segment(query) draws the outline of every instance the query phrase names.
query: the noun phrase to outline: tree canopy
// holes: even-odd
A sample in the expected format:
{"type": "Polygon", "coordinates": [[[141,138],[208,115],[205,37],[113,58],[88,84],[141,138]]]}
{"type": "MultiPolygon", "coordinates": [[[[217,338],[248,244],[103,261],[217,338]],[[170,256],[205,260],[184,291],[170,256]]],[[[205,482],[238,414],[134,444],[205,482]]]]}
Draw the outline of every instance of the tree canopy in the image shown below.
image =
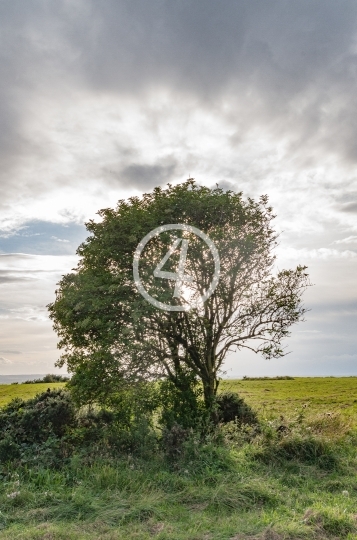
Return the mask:
{"type": "Polygon", "coordinates": [[[79,381],[83,399],[104,400],[119,390],[122,384],[165,377],[179,387],[186,374],[202,382],[206,407],[212,406],[227,352],[247,348],[269,359],[285,355],[282,340],[289,335],[289,327],[303,318],[302,294],[309,284],[305,266],[274,272],[274,248],[277,242],[277,236],[272,226],[273,214],[266,195],[255,201],[233,191],[199,186],[192,178],[183,183],[164,189],[157,187],[150,193],[118,202],[116,209],[99,210],[100,222],[90,221],[85,225],[91,234],[78,248],[80,259],[77,269],[63,277],[56,292],[56,300],[48,306],[50,315],[60,339],[58,346],[64,351],[57,365],[66,365],[74,375],[72,384],[79,381]],[[163,310],[148,302],[139,292],[133,278],[133,257],[139,242],[154,229],[166,224],[186,224],[197,228],[209,236],[218,250],[220,261],[219,281],[214,291],[204,303],[198,301],[211,284],[216,263],[207,245],[190,231],[169,230],[155,236],[147,243],[140,256],[140,277],[148,293],[160,302],[184,308],[180,311],[163,310]],[[187,279],[177,287],[177,278],[163,278],[154,270],[160,267],[174,276],[180,263],[180,244],[187,249],[184,272],[187,279]]]}

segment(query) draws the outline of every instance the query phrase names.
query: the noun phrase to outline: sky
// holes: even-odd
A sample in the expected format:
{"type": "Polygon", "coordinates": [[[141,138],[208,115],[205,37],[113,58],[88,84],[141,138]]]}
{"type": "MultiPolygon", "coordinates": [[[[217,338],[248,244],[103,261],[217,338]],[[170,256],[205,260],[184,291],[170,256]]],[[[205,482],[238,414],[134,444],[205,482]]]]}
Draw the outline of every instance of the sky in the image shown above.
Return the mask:
{"type": "Polygon", "coordinates": [[[353,0],[300,0],[296,2],[268,0],[174,0],[0,0],[0,375],[60,372],[53,366],[60,353],[46,306],[55,299],[56,282],[77,264],[76,248],[88,235],[84,222],[97,218],[97,210],[115,206],[118,200],[192,177],[200,184],[242,191],[246,198],[267,194],[276,215],[275,228],[278,232],[277,267],[281,269],[307,264],[313,285],[305,294],[306,320],[294,326],[286,344],[286,357],[267,361],[252,353],[234,353],[226,360],[226,377],[278,375],[357,375],[357,3],[353,0]]]}

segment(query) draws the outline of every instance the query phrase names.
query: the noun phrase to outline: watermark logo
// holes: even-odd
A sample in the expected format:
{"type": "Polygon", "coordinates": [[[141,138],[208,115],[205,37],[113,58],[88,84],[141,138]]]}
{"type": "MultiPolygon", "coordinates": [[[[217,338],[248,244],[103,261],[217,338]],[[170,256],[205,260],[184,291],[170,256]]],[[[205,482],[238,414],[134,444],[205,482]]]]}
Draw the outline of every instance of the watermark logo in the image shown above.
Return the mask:
{"type": "MultiPolygon", "coordinates": [[[[168,311],[187,311],[193,308],[201,306],[211,296],[218,284],[220,271],[220,260],[217,248],[208,236],[196,227],[184,224],[167,224],[154,229],[142,239],[135,250],[133,264],[133,273],[136,286],[141,295],[149,302],[157,308],[168,311]],[[195,235],[203,240],[208,247],[212,255],[214,263],[214,270],[212,279],[210,284],[206,291],[192,302],[188,301],[181,305],[172,305],[161,302],[149,294],[145,288],[140,277],[139,270],[139,264],[142,253],[147,244],[155,237],[165,232],[176,230],[186,231],[195,235]]],[[[187,260],[187,254],[189,246],[189,240],[185,238],[176,238],[165,255],[157,265],[153,271],[153,277],[174,281],[175,285],[173,293],[173,298],[182,298],[186,287],[194,283],[194,277],[185,273],[185,268],[187,260]],[[162,270],[165,264],[178,248],[180,248],[180,253],[177,271],[171,272],[162,270]]]]}

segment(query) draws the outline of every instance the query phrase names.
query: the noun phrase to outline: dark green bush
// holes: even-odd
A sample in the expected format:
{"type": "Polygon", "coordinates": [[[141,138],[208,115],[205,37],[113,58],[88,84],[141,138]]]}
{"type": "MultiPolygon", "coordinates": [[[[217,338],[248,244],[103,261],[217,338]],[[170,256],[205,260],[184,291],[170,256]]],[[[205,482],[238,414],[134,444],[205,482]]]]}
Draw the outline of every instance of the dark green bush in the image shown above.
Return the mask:
{"type": "Polygon", "coordinates": [[[190,434],[190,429],[184,428],[179,424],[175,423],[171,426],[163,429],[161,442],[162,448],[166,457],[170,462],[174,462],[178,460],[181,456],[183,452],[183,445],[188,438],[190,434]]]}
{"type": "Polygon", "coordinates": [[[20,455],[20,448],[18,444],[8,435],[0,440],[0,462],[4,462],[11,461],[18,458],[20,455]]]}
{"type": "MultiPolygon", "coordinates": [[[[65,376],[57,374],[48,374],[43,377],[43,378],[25,381],[23,384],[31,384],[44,383],[63,382],[67,382],[71,379],[67,376],[65,376]]],[[[11,383],[14,384],[19,384],[17,383],[11,383]]]]}
{"type": "Polygon", "coordinates": [[[175,382],[167,379],[159,383],[159,400],[161,412],[160,413],[159,424],[165,429],[169,430],[179,424],[183,429],[196,428],[202,423],[206,413],[202,397],[203,393],[202,387],[194,374],[183,372],[176,376],[175,382]]]}
{"type": "Polygon", "coordinates": [[[228,422],[235,421],[239,424],[245,424],[254,425],[258,423],[257,415],[249,405],[237,393],[231,392],[224,392],[217,395],[216,400],[218,417],[220,422],[226,423],[228,422]]]}
{"type": "Polygon", "coordinates": [[[76,411],[74,405],[68,392],[61,389],[55,389],[39,394],[35,398],[25,401],[20,399],[16,399],[11,402],[0,411],[0,429],[3,434],[7,434],[18,442],[27,444],[44,442],[50,436],[54,436],[59,437],[63,436],[68,426],[74,426],[76,411]]]}
{"type": "Polygon", "coordinates": [[[78,417],[78,423],[76,428],[72,429],[68,437],[71,442],[78,448],[81,448],[84,452],[101,453],[105,448],[105,453],[112,455],[123,453],[128,453],[140,456],[149,456],[158,451],[158,443],[157,436],[152,426],[152,417],[147,414],[138,414],[133,417],[130,424],[123,420],[121,411],[102,409],[83,411],[78,417]]]}

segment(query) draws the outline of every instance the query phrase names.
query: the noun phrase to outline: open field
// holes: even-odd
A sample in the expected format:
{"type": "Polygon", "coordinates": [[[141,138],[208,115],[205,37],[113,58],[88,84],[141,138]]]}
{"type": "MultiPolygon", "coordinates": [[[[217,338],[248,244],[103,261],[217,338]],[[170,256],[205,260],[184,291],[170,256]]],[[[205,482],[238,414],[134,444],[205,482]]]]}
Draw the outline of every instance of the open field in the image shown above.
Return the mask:
{"type": "Polygon", "coordinates": [[[326,377],[304,378],[297,377],[292,380],[275,380],[271,379],[249,380],[223,380],[220,384],[220,391],[228,390],[239,393],[252,407],[262,415],[269,418],[281,415],[291,415],[303,409],[307,419],[328,413],[339,414],[344,418],[349,420],[357,426],[357,377],[326,377]]]}
{"type": "Polygon", "coordinates": [[[25,384],[0,384],[0,407],[5,405],[15,398],[21,398],[25,400],[33,398],[37,394],[45,391],[49,388],[52,389],[57,388],[64,387],[66,383],[57,382],[59,383],[47,383],[25,384]]]}
{"type": "MultiPolygon", "coordinates": [[[[299,378],[294,380],[222,381],[222,390],[236,390],[259,412],[264,432],[251,440],[238,432],[225,447],[207,441],[201,452],[193,448],[177,467],[170,466],[155,452],[146,457],[124,454],[111,457],[94,453],[74,455],[65,467],[55,470],[41,465],[41,455],[38,466],[3,467],[0,486],[0,539],[69,540],[73,539],[104,540],[124,539],[131,540],[289,540],[305,539],[328,540],[357,539],[357,417],[356,400],[357,378],[299,378]],[[292,434],[277,437],[275,429],[281,422],[291,427],[292,434]]],[[[12,385],[15,389],[27,391],[28,385],[12,385]]],[[[44,391],[47,385],[34,385],[44,391]]]]}

